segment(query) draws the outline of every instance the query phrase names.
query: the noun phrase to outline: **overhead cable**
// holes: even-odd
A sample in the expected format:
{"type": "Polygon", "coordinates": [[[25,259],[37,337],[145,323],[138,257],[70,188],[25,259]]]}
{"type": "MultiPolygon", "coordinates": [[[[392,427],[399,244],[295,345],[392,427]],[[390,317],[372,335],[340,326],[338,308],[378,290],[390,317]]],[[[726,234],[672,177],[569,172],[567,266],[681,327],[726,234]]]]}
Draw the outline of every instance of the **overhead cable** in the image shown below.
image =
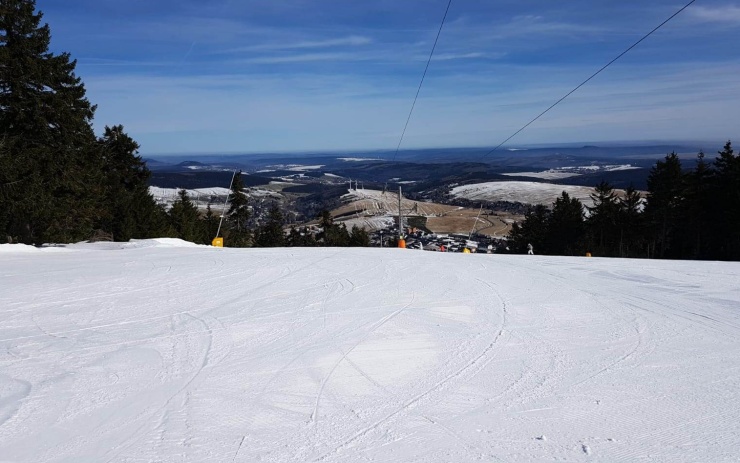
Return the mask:
{"type": "Polygon", "coordinates": [[[510,136],[494,148],[486,153],[482,157],[487,156],[494,152],[506,143],[528,127],[564,100],[583,86],[599,74],[650,36],[667,23],[677,16],[691,5],[697,1],[692,0],[685,5],[633,44],[573,89],[515,132],[510,136]]]}
{"type": "Polygon", "coordinates": [[[452,2],[452,0],[449,0],[437,34],[430,54],[413,102],[399,141],[393,158],[393,162],[395,160],[403,140],[412,115],[425,78],[428,70],[442,30],[452,2]]]}

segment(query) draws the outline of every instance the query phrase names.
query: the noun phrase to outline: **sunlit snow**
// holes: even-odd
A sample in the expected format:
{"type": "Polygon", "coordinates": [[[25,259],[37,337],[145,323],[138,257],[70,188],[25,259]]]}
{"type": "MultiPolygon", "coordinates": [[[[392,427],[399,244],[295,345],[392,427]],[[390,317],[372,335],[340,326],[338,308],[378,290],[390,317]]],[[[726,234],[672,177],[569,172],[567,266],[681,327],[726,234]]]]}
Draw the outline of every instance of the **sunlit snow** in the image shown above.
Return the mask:
{"type": "Polygon", "coordinates": [[[549,206],[561,195],[563,191],[567,192],[571,198],[578,198],[585,206],[593,206],[593,201],[589,196],[595,191],[591,187],[564,185],[536,182],[518,181],[500,181],[498,182],[488,182],[457,186],[451,189],[452,196],[475,201],[479,200],[520,202],[527,204],[543,204],[549,206]]]}
{"type": "Polygon", "coordinates": [[[471,462],[594,461],[737,462],[740,429],[740,263],[695,262],[438,253],[395,249],[286,248],[272,249],[220,249],[167,239],[114,243],[81,244],[41,249],[20,245],[0,245],[0,460],[19,462],[195,461],[200,462],[471,462]]]}

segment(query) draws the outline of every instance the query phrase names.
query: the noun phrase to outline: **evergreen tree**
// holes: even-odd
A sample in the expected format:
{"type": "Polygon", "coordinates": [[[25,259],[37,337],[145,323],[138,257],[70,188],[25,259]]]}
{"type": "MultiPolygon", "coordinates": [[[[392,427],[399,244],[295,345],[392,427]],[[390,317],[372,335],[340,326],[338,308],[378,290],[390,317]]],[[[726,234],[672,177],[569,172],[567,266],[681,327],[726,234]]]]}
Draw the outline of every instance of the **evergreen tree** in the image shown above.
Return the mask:
{"type": "Polygon", "coordinates": [[[534,250],[538,253],[547,254],[548,230],[548,226],[551,213],[549,209],[543,205],[538,205],[528,210],[522,223],[514,223],[511,231],[508,236],[509,246],[510,250],[515,253],[526,253],[528,244],[532,244],[534,250]]]}
{"type": "Polygon", "coordinates": [[[321,242],[323,246],[334,247],[344,247],[349,246],[350,236],[344,224],[336,225],[329,211],[323,210],[319,216],[319,224],[322,228],[322,230],[317,237],[319,242],[321,242]]]}
{"type": "Polygon", "coordinates": [[[161,218],[162,210],[148,191],[148,180],[151,174],[138,152],[139,145],[125,133],[122,125],[106,127],[103,137],[98,140],[103,160],[103,171],[106,180],[105,201],[108,210],[99,220],[99,227],[112,233],[115,241],[127,241],[132,238],[148,238],[160,236],[165,232],[161,218]]]}
{"type": "Polygon", "coordinates": [[[204,233],[203,224],[199,216],[197,208],[190,199],[186,190],[183,189],[178,192],[178,199],[174,202],[172,207],[169,212],[171,223],[178,237],[186,241],[197,243],[206,243],[204,233]]]}
{"type": "MultiPolygon", "coordinates": [[[[213,213],[210,201],[207,206],[206,213],[203,219],[205,232],[205,236],[206,240],[215,238],[217,233],[220,219],[217,215],[213,213]]],[[[206,242],[207,245],[211,243],[206,242]]]]}
{"type": "Polygon", "coordinates": [[[682,246],[681,253],[676,257],[698,259],[710,257],[714,253],[712,249],[715,240],[710,236],[718,231],[712,225],[712,214],[717,211],[715,205],[714,195],[711,191],[713,187],[711,182],[712,170],[710,164],[705,161],[705,154],[701,150],[698,154],[695,169],[684,176],[683,200],[678,215],[678,223],[682,225],[677,228],[676,233],[682,246]]]}
{"type": "Polygon", "coordinates": [[[258,229],[255,244],[260,247],[281,247],[286,245],[286,239],[283,230],[284,219],[282,213],[277,205],[272,205],[268,213],[268,217],[265,223],[258,229]]]}
{"type": "Polygon", "coordinates": [[[333,218],[328,210],[322,210],[319,214],[317,218],[319,219],[319,226],[322,230],[316,235],[317,242],[324,246],[327,246],[327,236],[331,234],[331,229],[334,227],[333,218]]]}
{"type": "Polygon", "coordinates": [[[333,223],[333,218],[328,210],[323,210],[319,213],[318,217],[319,221],[319,226],[325,229],[330,227],[333,226],[334,222],[333,223]]]}
{"type": "Polygon", "coordinates": [[[716,246],[715,257],[721,259],[740,260],[740,156],[735,154],[730,141],[728,141],[715,160],[712,178],[714,186],[714,199],[716,206],[714,215],[716,234],[712,243],[716,246]]]}
{"type": "Polygon", "coordinates": [[[294,228],[296,227],[291,227],[288,236],[286,240],[286,245],[290,247],[312,247],[317,245],[316,241],[313,235],[310,230],[306,227],[302,227],[299,229],[294,228]]]}
{"type": "Polygon", "coordinates": [[[738,157],[734,153],[734,149],[732,148],[731,141],[728,140],[725,144],[722,150],[718,152],[719,156],[715,160],[714,164],[718,175],[731,173],[737,167],[738,157]]]}
{"type": "Polygon", "coordinates": [[[18,183],[13,181],[14,177],[14,172],[18,171],[15,165],[18,159],[14,159],[10,156],[4,140],[0,139],[0,243],[12,243],[14,239],[10,232],[10,225],[13,219],[11,212],[11,199],[18,195],[14,190],[18,188],[18,183]]]}
{"type": "Polygon", "coordinates": [[[244,191],[244,185],[242,181],[242,173],[238,172],[234,177],[231,188],[231,192],[228,199],[230,206],[226,217],[226,222],[227,226],[224,235],[225,241],[225,245],[231,247],[248,247],[251,243],[251,233],[248,224],[251,215],[248,204],[248,198],[244,191]]]}
{"type": "Polygon", "coordinates": [[[355,224],[350,231],[349,246],[354,247],[370,247],[370,236],[364,228],[357,227],[355,224]]]}
{"type": "Polygon", "coordinates": [[[612,186],[607,181],[602,181],[594,188],[594,192],[590,196],[593,202],[593,206],[587,208],[589,215],[587,222],[590,236],[590,250],[595,253],[602,256],[613,256],[618,255],[619,230],[618,226],[620,207],[618,198],[612,186]]]}
{"type": "Polygon", "coordinates": [[[46,241],[69,242],[89,237],[103,206],[101,160],[95,145],[95,138],[91,125],[95,109],[85,97],[85,87],[74,72],[76,65],[67,52],[57,55],[49,52],[51,35],[49,25],[41,25],[42,13],[35,13],[35,0],[3,0],[0,4],[0,139],[4,140],[7,151],[0,161],[0,170],[4,171],[0,209],[5,210],[5,235],[27,243],[40,243],[46,241]]]}
{"type": "Polygon", "coordinates": [[[325,241],[324,245],[332,247],[345,247],[349,246],[350,242],[350,236],[345,224],[341,224],[332,226],[327,232],[325,236],[325,241]]]}
{"type": "Polygon", "coordinates": [[[650,235],[649,248],[649,256],[658,258],[671,257],[676,247],[673,242],[677,226],[677,220],[683,198],[683,177],[680,161],[676,153],[673,152],[666,156],[664,161],[658,161],[651,170],[647,182],[648,189],[647,202],[645,208],[645,215],[650,235]]]}
{"type": "Polygon", "coordinates": [[[582,242],[585,232],[585,223],[583,217],[583,206],[580,200],[570,197],[567,192],[563,191],[561,195],[554,203],[552,213],[549,221],[547,247],[549,253],[559,255],[577,255],[584,252],[582,242]]]}
{"type": "Polygon", "coordinates": [[[620,226],[619,251],[618,255],[621,257],[637,257],[642,247],[643,237],[643,219],[641,210],[642,206],[642,197],[631,183],[626,190],[624,197],[619,200],[620,214],[619,224],[620,226]]]}

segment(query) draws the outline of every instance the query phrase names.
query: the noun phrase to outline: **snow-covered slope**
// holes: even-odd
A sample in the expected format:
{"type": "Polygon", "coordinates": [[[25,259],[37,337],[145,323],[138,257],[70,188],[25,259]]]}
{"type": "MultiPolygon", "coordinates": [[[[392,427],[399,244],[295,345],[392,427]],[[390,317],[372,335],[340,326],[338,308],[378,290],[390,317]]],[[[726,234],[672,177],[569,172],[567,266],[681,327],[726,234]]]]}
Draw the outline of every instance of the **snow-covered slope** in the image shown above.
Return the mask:
{"type": "Polygon", "coordinates": [[[515,181],[498,181],[464,185],[452,188],[451,192],[452,196],[471,200],[502,201],[521,202],[527,204],[540,204],[551,206],[564,190],[571,198],[578,198],[585,206],[592,206],[593,202],[589,196],[595,191],[592,187],[553,184],[537,182],[515,181]]]}
{"type": "Polygon", "coordinates": [[[43,250],[15,245],[0,246],[0,460],[23,462],[189,461],[208,462],[272,462],[349,461],[458,462],[485,461],[738,462],[740,430],[740,264],[436,253],[393,249],[220,249],[190,245],[174,239],[116,244],[77,245],[43,250]]]}

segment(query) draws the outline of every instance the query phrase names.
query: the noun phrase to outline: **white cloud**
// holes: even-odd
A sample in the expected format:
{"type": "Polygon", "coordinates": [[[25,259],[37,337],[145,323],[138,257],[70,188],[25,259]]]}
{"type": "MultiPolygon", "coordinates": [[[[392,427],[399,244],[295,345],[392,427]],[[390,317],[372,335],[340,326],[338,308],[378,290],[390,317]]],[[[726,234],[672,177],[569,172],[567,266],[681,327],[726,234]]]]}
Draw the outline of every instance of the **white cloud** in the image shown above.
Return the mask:
{"type": "Polygon", "coordinates": [[[688,11],[693,17],[702,21],[711,22],[731,23],[740,24],[740,6],[730,5],[719,7],[711,7],[697,6],[690,9],[688,11]]]}
{"type": "MultiPolygon", "coordinates": [[[[183,77],[100,76],[86,81],[91,101],[99,104],[95,127],[122,123],[147,153],[174,151],[267,151],[356,148],[390,148],[397,143],[417,82],[407,84],[347,74],[337,75],[283,74],[267,76],[233,74],[183,77]]],[[[526,143],[655,138],[735,139],[739,136],[731,116],[740,103],[740,84],[729,77],[740,71],[739,65],[661,66],[659,72],[640,66],[624,66],[579,91],[517,137],[514,142],[526,143]]],[[[584,71],[553,68],[500,68],[501,78],[510,83],[518,75],[518,85],[505,88],[491,85],[490,77],[469,75],[441,76],[430,80],[419,100],[402,147],[492,145],[500,142],[571,88],[570,83],[584,71]],[[548,82],[543,84],[542,75],[548,75],[548,82]]]]}
{"type": "MultiPolygon", "coordinates": [[[[445,61],[463,59],[469,59],[482,58],[486,56],[484,53],[478,52],[473,52],[469,53],[461,53],[457,54],[453,53],[435,54],[433,57],[433,61],[445,61]]],[[[423,59],[426,60],[427,56],[423,59]]]]}
{"type": "MultiPolygon", "coordinates": [[[[288,50],[318,49],[325,48],[352,47],[358,47],[372,44],[373,40],[369,37],[357,35],[349,35],[351,36],[333,38],[319,39],[298,39],[295,37],[282,37],[282,41],[277,41],[273,38],[273,42],[256,45],[251,45],[244,47],[229,48],[224,50],[218,50],[216,54],[227,54],[261,52],[288,50]]],[[[277,30],[268,35],[274,37],[281,35],[281,31],[277,30]]]]}
{"type": "Polygon", "coordinates": [[[241,62],[252,64],[269,64],[292,63],[299,63],[325,61],[352,61],[360,59],[359,55],[346,53],[307,53],[303,54],[299,54],[280,56],[272,56],[252,58],[241,60],[241,62]]]}
{"type": "Polygon", "coordinates": [[[496,24],[479,24],[471,18],[461,18],[453,22],[448,29],[453,38],[465,42],[473,39],[489,41],[493,39],[506,39],[524,37],[530,38],[535,37],[551,36],[590,35],[604,33],[605,29],[601,26],[553,21],[539,15],[523,15],[514,17],[507,21],[496,24]]]}
{"type": "Polygon", "coordinates": [[[352,35],[350,36],[318,40],[307,40],[289,43],[278,43],[264,44],[240,48],[228,51],[226,52],[247,51],[262,51],[279,50],[294,49],[323,48],[349,46],[361,46],[370,44],[374,41],[369,37],[352,35]]]}

